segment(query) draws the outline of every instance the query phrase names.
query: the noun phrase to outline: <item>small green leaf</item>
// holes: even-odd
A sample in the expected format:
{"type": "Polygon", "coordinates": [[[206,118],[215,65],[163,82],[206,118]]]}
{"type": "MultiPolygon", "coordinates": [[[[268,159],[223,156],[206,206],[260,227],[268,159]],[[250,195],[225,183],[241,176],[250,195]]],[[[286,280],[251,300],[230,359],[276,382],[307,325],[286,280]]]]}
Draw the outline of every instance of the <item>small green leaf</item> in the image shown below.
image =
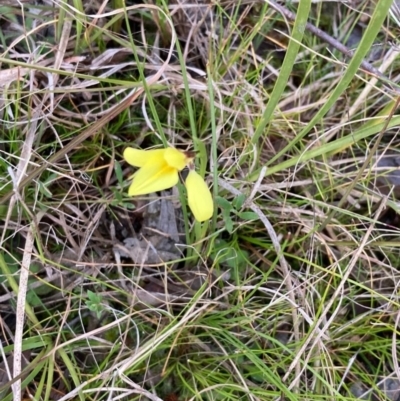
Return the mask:
{"type": "Polygon", "coordinates": [[[37,291],[31,290],[29,290],[26,295],[26,302],[32,307],[43,306],[41,299],[36,292],[37,291]]]}
{"type": "Polygon", "coordinates": [[[233,222],[229,215],[224,215],[224,217],[225,227],[228,232],[228,233],[232,234],[233,230],[233,222]]]}
{"type": "Polygon", "coordinates": [[[101,303],[102,300],[101,296],[100,296],[93,292],[89,290],[87,292],[88,300],[86,301],[86,305],[90,311],[96,313],[97,318],[100,319],[103,309],[104,309],[101,303]]]}
{"type": "Polygon", "coordinates": [[[122,170],[121,165],[116,159],[114,162],[114,168],[117,180],[120,186],[123,187],[123,174],[122,170]]]}
{"type": "Polygon", "coordinates": [[[123,201],[123,195],[118,191],[114,191],[115,201],[119,204],[121,204],[123,201]]]}
{"type": "Polygon", "coordinates": [[[42,193],[45,197],[50,198],[54,197],[53,196],[53,195],[43,183],[39,181],[38,184],[38,188],[40,193],[42,193]]]}
{"type": "Polygon", "coordinates": [[[232,205],[231,202],[230,202],[224,198],[218,196],[216,199],[217,205],[221,208],[223,212],[225,211],[229,211],[229,213],[232,209],[232,205]]]}
{"type": "Polygon", "coordinates": [[[88,289],[87,293],[89,301],[93,303],[100,303],[101,301],[101,296],[100,296],[93,292],[89,290],[88,289]]]}
{"type": "Polygon", "coordinates": [[[240,194],[242,195],[239,195],[233,199],[232,203],[235,209],[237,210],[241,209],[246,199],[246,195],[244,194],[240,194]]]}
{"type": "Polygon", "coordinates": [[[134,203],[132,202],[124,202],[123,204],[124,208],[128,209],[129,210],[134,210],[136,207],[134,203]]]}
{"type": "Polygon", "coordinates": [[[259,218],[257,214],[253,212],[241,212],[237,214],[241,219],[246,220],[258,220],[259,218]]]}

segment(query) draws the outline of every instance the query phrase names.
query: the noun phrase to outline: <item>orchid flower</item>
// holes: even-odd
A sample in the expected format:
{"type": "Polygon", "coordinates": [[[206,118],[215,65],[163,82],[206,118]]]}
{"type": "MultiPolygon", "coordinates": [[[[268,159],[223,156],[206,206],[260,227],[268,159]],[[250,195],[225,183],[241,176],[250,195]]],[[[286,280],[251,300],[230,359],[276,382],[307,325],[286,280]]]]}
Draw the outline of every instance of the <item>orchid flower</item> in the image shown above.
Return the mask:
{"type": "Polygon", "coordinates": [[[133,176],[133,180],[128,191],[128,195],[133,196],[143,195],[171,188],[177,184],[179,180],[179,174],[185,167],[189,166],[190,170],[186,179],[185,184],[187,192],[189,206],[196,220],[202,222],[211,218],[214,210],[213,200],[209,189],[203,178],[193,169],[193,153],[181,151],[175,148],[170,147],[162,149],[150,150],[141,150],[128,147],[124,150],[123,157],[129,164],[140,169],[133,176]]]}

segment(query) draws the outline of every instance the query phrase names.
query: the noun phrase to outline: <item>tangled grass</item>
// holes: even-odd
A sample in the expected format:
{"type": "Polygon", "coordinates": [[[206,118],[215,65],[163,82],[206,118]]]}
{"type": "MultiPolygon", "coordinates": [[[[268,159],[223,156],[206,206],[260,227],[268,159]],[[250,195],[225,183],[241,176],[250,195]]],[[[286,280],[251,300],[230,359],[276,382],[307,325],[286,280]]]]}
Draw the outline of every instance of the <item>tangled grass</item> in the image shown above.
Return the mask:
{"type": "Polygon", "coordinates": [[[90,1],[45,0],[34,2],[7,0],[0,5],[0,130],[0,211],[2,226],[0,261],[1,269],[1,399],[68,400],[299,400],[400,399],[400,375],[397,356],[399,309],[399,137],[399,19],[397,0],[362,0],[352,4],[303,0],[297,3],[253,2],[162,2],[137,4],[128,0],[90,1]],[[210,222],[196,223],[187,208],[184,186],[149,196],[128,198],[127,190],[133,170],[121,158],[127,145],[144,149],[169,145],[196,152],[197,169],[212,188],[216,211],[210,222]]]}

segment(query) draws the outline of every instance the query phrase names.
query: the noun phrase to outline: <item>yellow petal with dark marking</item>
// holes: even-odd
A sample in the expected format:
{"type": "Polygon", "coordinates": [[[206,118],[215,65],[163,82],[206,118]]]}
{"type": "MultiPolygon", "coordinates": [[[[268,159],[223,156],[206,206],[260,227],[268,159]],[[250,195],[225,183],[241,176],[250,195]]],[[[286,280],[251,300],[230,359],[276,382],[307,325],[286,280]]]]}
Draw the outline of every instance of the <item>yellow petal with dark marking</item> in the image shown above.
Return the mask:
{"type": "Polygon", "coordinates": [[[185,153],[177,149],[173,148],[166,148],[165,151],[164,157],[168,165],[180,171],[184,169],[190,160],[188,158],[185,153]]]}

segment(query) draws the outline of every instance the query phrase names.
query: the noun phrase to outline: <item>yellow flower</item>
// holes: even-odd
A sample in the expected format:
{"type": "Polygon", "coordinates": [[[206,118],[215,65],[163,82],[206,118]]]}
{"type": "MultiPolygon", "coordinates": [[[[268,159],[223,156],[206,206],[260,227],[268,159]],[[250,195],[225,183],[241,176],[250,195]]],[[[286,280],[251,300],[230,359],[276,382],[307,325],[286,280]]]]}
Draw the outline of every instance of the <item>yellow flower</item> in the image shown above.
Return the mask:
{"type": "MultiPolygon", "coordinates": [[[[133,176],[133,181],[128,191],[129,196],[143,195],[170,188],[177,184],[179,180],[179,172],[192,163],[193,157],[191,153],[187,153],[171,147],[170,148],[151,150],[140,150],[132,148],[126,148],[123,155],[125,160],[131,165],[140,169],[133,176]]],[[[213,201],[209,188],[201,176],[191,169],[185,183],[187,190],[189,206],[193,213],[197,221],[201,222],[211,218],[214,210],[213,201]]]]}
{"type": "Polygon", "coordinates": [[[186,179],[185,183],[187,191],[188,197],[188,203],[191,210],[196,220],[200,222],[208,220],[212,217],[214,208],[213,204],[213,200],[209,189],[207,185],[201,176],[194,170],[190,170],[186,179]]]}

